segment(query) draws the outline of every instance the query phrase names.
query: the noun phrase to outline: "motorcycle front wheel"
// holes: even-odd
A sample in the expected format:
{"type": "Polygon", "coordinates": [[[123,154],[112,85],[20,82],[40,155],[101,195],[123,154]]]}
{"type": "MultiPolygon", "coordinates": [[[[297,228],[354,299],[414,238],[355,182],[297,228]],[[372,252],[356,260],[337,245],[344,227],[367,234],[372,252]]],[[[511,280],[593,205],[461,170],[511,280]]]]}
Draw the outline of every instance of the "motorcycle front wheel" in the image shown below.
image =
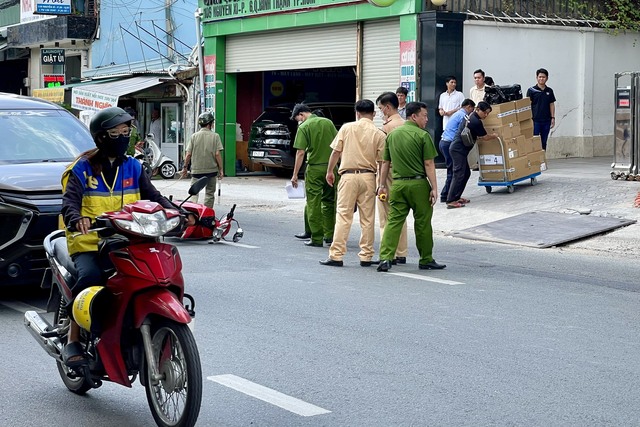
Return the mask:
{"type": "Polygon", "coordinates": [[[150,367],[146,366],[145,384],[147,400],[153,416],[158,426],[165,427],[191,427],[195,424],[199,414],[202,396],[202,375],[200,359],[195,340],[190,330],[186,325],[167,320],[160,322],[152,327],[152,358],[161,377],[159,381],[153,381],[150,367]]]}
{"type": "MultiPolygon", "coordinates": [[[[82,375],[73,373],[63,362],[56,361],[59,374],[63,382],[69,391],[79,395],[84,395],[89,390],[93,388],[91,382],[82,375]]],[[[65,308],[64,307],[64,302],[61,298],[54,316],[54,327],[60,327],[69,321],[69,317],[65,308]]],[[[62,339],[66,341],[67,337],[66,334],[62,339]]]]}

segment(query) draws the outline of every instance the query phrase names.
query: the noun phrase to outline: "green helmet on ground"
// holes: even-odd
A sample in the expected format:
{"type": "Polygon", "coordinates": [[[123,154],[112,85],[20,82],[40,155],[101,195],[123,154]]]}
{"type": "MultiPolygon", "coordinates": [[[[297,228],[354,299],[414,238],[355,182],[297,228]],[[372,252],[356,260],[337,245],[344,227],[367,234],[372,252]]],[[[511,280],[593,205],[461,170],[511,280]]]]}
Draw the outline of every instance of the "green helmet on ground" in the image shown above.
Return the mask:
{"type": "Polygon", "coordinates": [[[205,112],[200,115],[198,119],[198,122],[201,127],[204,127],[214,122],[215,119],[213,113],[209,112],[205,112]]]}

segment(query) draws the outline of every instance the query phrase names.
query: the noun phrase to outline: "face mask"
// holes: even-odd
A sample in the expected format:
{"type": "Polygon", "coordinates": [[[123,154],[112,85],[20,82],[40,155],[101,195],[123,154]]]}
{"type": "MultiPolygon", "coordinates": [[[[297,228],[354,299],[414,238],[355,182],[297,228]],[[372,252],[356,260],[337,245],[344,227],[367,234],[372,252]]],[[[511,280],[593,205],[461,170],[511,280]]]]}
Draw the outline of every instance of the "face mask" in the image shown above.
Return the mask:
{"type": "Polygon", "coordinates": [[[124,157],[128,148],[130,140],[129,136],[120,135],[115,139],[107,139],[107,141],[101,143],[99,148],[106,156],[111,158],[124,157]]]}

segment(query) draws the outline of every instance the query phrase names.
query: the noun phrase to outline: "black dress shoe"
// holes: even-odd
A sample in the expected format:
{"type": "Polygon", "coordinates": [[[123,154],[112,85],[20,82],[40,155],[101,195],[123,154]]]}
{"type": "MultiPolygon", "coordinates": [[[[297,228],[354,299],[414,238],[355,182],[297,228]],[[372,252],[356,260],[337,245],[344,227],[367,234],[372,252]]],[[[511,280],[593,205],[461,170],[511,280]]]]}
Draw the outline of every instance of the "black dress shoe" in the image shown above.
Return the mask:
{"type": "Polygon", "coordinates": [[[329,266],[342,267],[343,265],[343,261],[341,260],[334,260],[330,258],[327,258],[327,259],[323,261],[319,261],[320,264],[322,265],[329,266]]]}
{"type": "Polygon", "coordinates": [[[385,261],[380,261],[379,266],[378,264],[377,271],[380,272],[387,272],[391,267],[391,262],[387,260],[383,260],[385,261]]]}
{"type": "Polygon", "coordinates": [[[333,240],[332,238],[324,238],[324,242],[328,244],[332,244],[333,240]]]}
{"type": "Polygon", "coordinates": [[[307,246],[314,247],[323,247],[323,243],[316,243],[310,240],[303,243],[307,246]]]}
{"type": "Polygon", "coordinates": [[[426,264],[419,264],[419,269],[424,270],[436,270],[443,269],[447,266],[443,264],[439,264],[434,260],[426,264]]]}
{"type": "Polygon", "coordinates": [[[371,261],[362,261],[362,259],[360,262],[360,266],[363,267],[369,267],[373,264],[372,263],[371,261]]]}
{"type": "Polygon", "coordinates": [[[406,264],[406,257],[397,257],[393,260],[392,264],[406,264]]]}
{"type": "Polygon", "coordinates": [[[295,237],[301,239],[308,239],[312,236],[311,235],[310,233],[302,232],[304,233],[295,234],[295,237]]]}

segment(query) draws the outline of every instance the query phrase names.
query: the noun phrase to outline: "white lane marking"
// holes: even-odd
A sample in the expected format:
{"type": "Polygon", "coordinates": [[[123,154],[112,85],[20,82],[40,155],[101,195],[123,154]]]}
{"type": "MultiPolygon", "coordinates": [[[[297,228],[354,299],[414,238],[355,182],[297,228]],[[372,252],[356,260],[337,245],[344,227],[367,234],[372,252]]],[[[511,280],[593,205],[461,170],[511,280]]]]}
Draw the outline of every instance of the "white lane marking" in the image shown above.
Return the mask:
{"type": "Polygon", "coordinates": [[[46,311],[36,307],[17,301],[5,301],[0,303],[0,304],[12,309],[21,313],[25,313],[27,311],[35,311],[38,313],[45,313],[46,311]]]}
{"type": "Polygon", "coordinates": [[[232,246],[236,246],[246,248],[253,249],[257,249],[260,247],[234,242],[221,240],[213,244],[223,244],[232,246]]]}
{"type": "Polygon", "coordinates": [[[207,379],[215,382],[261,400],[302,416],[306,417],[324,414],[332,412],[301,400],[287,395],[237,376],[230,374],[208,376],[207,379]]]}
{"type": "Polygon", "coordinates": [[[390,273],[391,275],[395,275],[414,279],[433,282],[449,285],[453,286],[454,285],[462,285],[466,283],[436,278],[428,276],[424,276],[416,274],[410,273],[390,273]]]}

